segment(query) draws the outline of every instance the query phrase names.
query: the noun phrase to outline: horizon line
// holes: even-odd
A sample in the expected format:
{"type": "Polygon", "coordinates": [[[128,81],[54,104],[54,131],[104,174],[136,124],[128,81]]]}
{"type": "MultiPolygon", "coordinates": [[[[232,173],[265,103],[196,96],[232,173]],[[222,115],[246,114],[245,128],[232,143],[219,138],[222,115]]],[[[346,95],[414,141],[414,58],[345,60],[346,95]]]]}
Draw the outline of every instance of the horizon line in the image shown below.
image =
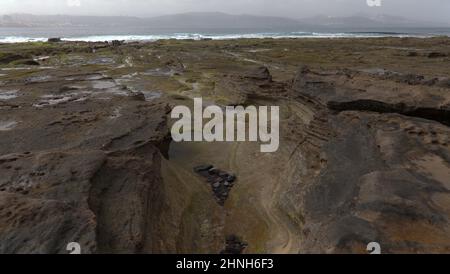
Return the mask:
{"type": "Polygon", "coordinates": [[[425,21],[398,15],[394,15],[386,13],[380,13],[375,16],[369,16],[365,14],[357,13],[351,15],[341,16],[332,16],[324,14],[315,14],[311,16],[307,17],[302,17],[296,18],[287,16],[267,15],[256,14],[242,13],[238,14],[219,11],[187,11],[189,12],[170,13],[166,14],[154,15],[143,16],[131,15],[105,15],[83,14],[58,13],[54,14],[38,14],[22,12],[6,13],[0,13],[0,16],[20,15],[41,16],[61,16],[84,17],[124,18],[149,19],[167,16],[171,16],[191,14],[220,14],[232,16],[248,16],[259,17],[276,18],[292,20],[302,23],[301,21],[311,19],[318,17],[323,17],[339,19],[357,17],[374,20],[376,16],[388,16],[396,18],[408,20],[414,23],[423,23],[441,25],[438,27],[450,27],[450,22],[434,21],[425,21]]]}

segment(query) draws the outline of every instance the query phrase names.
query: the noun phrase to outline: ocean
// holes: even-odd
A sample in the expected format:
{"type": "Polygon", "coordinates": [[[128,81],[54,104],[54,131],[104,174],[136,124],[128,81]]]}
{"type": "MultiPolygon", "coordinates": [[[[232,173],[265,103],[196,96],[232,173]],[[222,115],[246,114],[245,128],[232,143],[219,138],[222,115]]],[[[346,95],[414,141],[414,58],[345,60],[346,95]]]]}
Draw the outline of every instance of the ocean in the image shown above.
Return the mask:
{"type": "Polygon", "coordinates": [[[351,38],[406,37],[417,37],[450,36],[450,28],[397,28],[381,29],[321,28],[307,30],[295,29],[284,30],[262,29],[174,29],[139,27],[140,28],[120,27],[111,28],[73,27],[59,27],[47,28],[34,27],[32,28],[0,28],[0,43],[8,43],[31,42],[46,41],[51,37],[57,37],[67,41],[81,41],[92,42],[117,40],[134,41],[154,41],[164,39],[192,39],[196,40],[207,39],[214,39],[218,40],[248,38],[351,38]]]}

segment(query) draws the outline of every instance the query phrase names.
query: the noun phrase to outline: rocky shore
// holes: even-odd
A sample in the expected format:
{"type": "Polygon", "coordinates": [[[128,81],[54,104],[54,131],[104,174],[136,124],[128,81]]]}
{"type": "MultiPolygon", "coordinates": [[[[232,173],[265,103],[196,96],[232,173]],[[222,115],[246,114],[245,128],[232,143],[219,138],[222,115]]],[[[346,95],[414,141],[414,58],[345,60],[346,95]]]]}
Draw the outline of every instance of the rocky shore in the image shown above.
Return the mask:
{"type": "Polygon", "coordinates": [[[368,242],[379,242],[384,253],[450,253],[450,38],[426,38],[335,39],[247,39],[224,41],[167,40],[149,43],[86,43],[77,42],[0,44],[0,253],[68,253],[66,247],[69,242],[79,242],[84,253],[365,253],[368,242]],[[271,154],[260,153],[258,143],[172,143],[170,136],[170,110],[177,105],[191,106],[194,96],[221,106],[236,105],[260,105],[279,106],[281,114],[281,138],[279,151],[271,154]]]}

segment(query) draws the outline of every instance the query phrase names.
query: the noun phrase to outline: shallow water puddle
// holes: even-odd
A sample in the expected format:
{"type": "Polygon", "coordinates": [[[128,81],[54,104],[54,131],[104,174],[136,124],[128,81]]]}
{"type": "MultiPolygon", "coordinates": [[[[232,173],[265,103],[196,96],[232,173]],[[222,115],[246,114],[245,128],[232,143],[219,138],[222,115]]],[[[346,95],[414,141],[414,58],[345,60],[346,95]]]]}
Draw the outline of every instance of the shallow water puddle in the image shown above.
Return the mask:
{"type": "Polygon", "coordinates": [[[257,53],[262,52],[271,51],[271,49],[251,49],[253,50],[248,50],[248,52],[253,53],[257,53]]]}
{"type": "Polygon", "coordinates": [[[18,97],[17,90],[5,91],[0,90],[0,100],[10,100],[18,97]]]}
{"type": "Polygon", "coordinates": [[[112,80],[101,80],[97,81],[93,81],[92,84],[92,88],[99,90],[104,93],[110,93],[116,95],[124,96],[128,96],[129,95],[129,91],[125,88],[118,86],[116,82],[112,80]]]}
{"type": "Polygon", "coordinates": [[[171,77],[173,76],[178,72],[174,70],[167,68],[158,68],[154,69],[150,69],[140,74],[148,76],[165,77],[171,77]]]}
{"type": "Polygon", "coordinates": [[[49,56],[39,56],[41,57],[36,57],[32,59],[35,61],[45,61],[49,59],[51,57],[49,56]]]}
{"type": "Polygon", "coordinates": [[[134,73],[126,75],[125,75],[118,79],[117,78],[117,83],[125,85],[130,92],[136,94],[142,93],[144,96],[146,101],[151,101],[159,98],[162,96],[162,92],[156,91],[151,91],[145,90],[145,85],[142,84],[142,81],[135,81],[132,78],[138,75],[138,73],[134,73]]]}
{"type": "Polygon", "coordinates": [[[41,108],[47,106],[52,106],[57,105],[63,103],[72,102],[78,102],[86,100],[88,94],[89,96],[90,92],[80,92],[76,93],[71,93],[59,95],[45,95],[41,96],[41,99],[43,99],[36,104],[33,104],[34,107],[41,108]]]}
{"type": "Polygon", "coordinates": [[[73,97],[71,96],[56,96],[43,100],[42,99],[39,103],[32,105],[35,107],[39,108],[47,106],[57,105],[63,103],[73,100],[73,97]]]}
{"type": "Polygon", "coordinates": [[[48,75],[44,75],[46,76],[36,76],[30,77],[26,79],[26,82],[31,83],[37,83],[49,81],[49,80],[53,78],[52,77],[48,75]]]}
{"type": "Polygon", "coordinates": [[[105,78],[105,76],[101,74],[94,74],[86,78],[86,80],[100,80],[104,78],[105,78]]]}
{"type": "Polygon", "coordinates": [[[91,60],[88,61],[87,64],[101,64],[99,65],[106,64],[114,64],[115,62],[113,58],[107,57],[101,57],[91,60]]]}
{"type": "Polygon", "coordinates": [[[151,101],[159,98],[163,95],[162,94],[161,92],[151,91],[141,91],[141,93],[143,93],[145,97],[146,102],[147,101],[151,101]]]}
{"type": "Polygon", "coordinates": [[[118,80],[131,79],[135,77],[138,76],[138,73],[136,72],[133,73],[121,76],[122,77],[118,80]]]}
{"type": "Polygon", "coordinates": [[[64,79],[67,81],[88,81],[101,80],[105,78],[105,77],[103,74],[99,73],[86,73],[88,74],[71,75],[67,75],[64,79]]]}
{"type": "Polygon", "coordinates": [[[0,121],[0,131],[8,131],[13,129],[17,126],[17,122],[15,121],[0,121]]]}
{"type": "Polygon", "coordinates": [[[33,67],[34,68],[28,67],[16,67],[12,68],[4,68],[0,69],[0,70],[5,71],[10,71],[23,70],[27,70],[36,69],[33,67]]]}
{"type": "Polygon", "coordinates": [[[92,83],[92,87],[95,89],[109,89],[115,87],[116,87],[116,83],[114,81],[106,80],[99,80],[97,81],[93,81],[92,83]]]}

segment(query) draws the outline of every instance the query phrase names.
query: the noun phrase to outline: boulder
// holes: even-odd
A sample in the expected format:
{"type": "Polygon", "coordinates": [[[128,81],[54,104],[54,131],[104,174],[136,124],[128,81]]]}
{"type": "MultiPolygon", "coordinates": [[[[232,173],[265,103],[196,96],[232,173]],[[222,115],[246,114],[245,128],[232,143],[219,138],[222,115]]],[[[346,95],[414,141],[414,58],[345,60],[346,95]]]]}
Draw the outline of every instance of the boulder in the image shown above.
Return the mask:
{"type": "Polygon", "coordinates": [[[113,47],[117,47],[122,45],[124,41],[114,40],[111,42],[111,44],[113,47]]]}
{"type": "Polygon", "coordinates": [[[268,68],[264,66],[261,66],[250,71],[246,74],[243,76],[246,78],[263,81],[267,81],[271,82],[272,81],[272,77],[268,68]]]}
{"type": "Polygon", "coordinates": [[[61,38],[49,38],[48,41],[50,43],[57,43],[62,42],[61,38]]]}

